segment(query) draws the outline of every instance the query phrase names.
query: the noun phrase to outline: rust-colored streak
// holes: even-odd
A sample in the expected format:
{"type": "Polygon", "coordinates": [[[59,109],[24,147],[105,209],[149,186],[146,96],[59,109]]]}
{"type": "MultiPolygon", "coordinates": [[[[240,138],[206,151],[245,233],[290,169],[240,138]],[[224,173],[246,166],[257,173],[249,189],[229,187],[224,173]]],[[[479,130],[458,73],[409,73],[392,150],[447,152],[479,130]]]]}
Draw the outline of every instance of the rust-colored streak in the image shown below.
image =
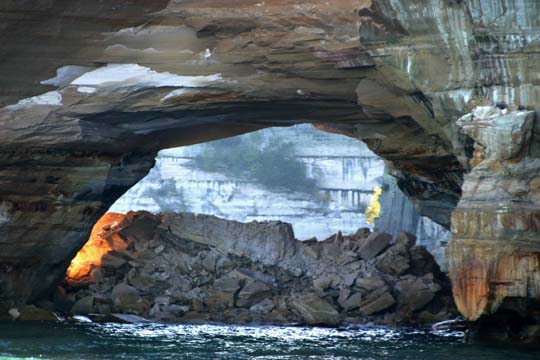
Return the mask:
{"type": "Polygon", "coordinates": [[[468,257],[459,264],[457,269],[453,272],[452,281],[454,296],[455,301],[459,311],[469,320],[476,320],[485,310],[488,304],[489,292],[488,280],[489,278],[486,264],[481,262],[472,257],[468,257]]]}
{"type": "Polygon", "coordinates": [[[101,260],[103,256],[113,250],[122,250],[126,248],[127,244],[118,234],[114,233],[109,236],[104,236],[106,230],[113,228],[123,220],[126,215],[117,213],[106,213],[94,226],[88,241],[72,261],[66,275],[66,281],[71,285],[80,285],[92,282],[92,271],[101,265],[101,260]]]}
{"type": "Polygon", "coordinates": [[[469,320],[473,321],[478,320],[481,316],[495,313],[506,297],[535,298],[540,296],[540,286],[536,283],[535,279],[540,276],[540,252],[524,248],[517,244],[503,244],[499,241],[485,241],[454,240],[449,247],[449,265],[455,301],[459,311],[469,320]]]}

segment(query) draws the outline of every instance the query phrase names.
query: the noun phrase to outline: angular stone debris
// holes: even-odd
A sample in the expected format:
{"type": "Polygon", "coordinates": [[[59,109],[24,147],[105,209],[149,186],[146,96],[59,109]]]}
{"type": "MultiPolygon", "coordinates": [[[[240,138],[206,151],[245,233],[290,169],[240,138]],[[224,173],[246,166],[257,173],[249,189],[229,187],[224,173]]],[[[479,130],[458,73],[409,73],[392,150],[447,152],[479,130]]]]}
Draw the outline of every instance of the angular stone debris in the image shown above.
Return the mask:
{"type": "MultiPolygon", "coordinates": [[[[469,321],[502,311],[540,326],[540,319],[528,315],[538,312],[539,208],[540,132],[535,114],[540,109],[539,10],[537,1],[507,0],[432,0],[427,7],[424,0],[334,0],[199,1],[149,0],[94,2],[85,0],[53,1],[28,0],[0,2],[0,25],[4,41],[0,51],[0,263],[0,308],[7,309],[35,301],[53,288],[89,236],[92,227],[114,201],[148,172],[159,149],[208,141],[271,126],[314,122],[318,128],[359,138],[386,161],[399,186],[422,213],[452,230],[448,262],[458,308],[469,321]],[[472,110],[473,116],[457,121],[472,110]]],[[[400,258],[395,261],[378,259],[378,266],[404,276],[409,269],[402,250],[389,247],[400,258]]],[[[149,277],[131,273],[132,281],[149,284],[149,277]]],[[[410,248],[411,260],[424,258],[421,250],[410,248]]],[[[317,257],[320,249],[306,249],[317,257]]]]}
{"type": "Polygon", "coordinates": [[[321,242],[296,240],[290,224],[281,222],[262,222],[240,223],[206,215],[164,213],[158,216],[146,212],[130,212],[115,226],[104,225],[101,236],[112,243],[118,235],[129,245],[125,250],[114,250],[104,256],[101,265],[93,268],[89,284],[72,286],[65,284],[56,292],[62,294],[55,303],[57,311],[80,315],[99,314],[107,316],[116,313],[132,314],[157,321],[182,322],[217,321],[231,323],[301,324],[334,326],[338,324],[375,322],[393,325],[427,324],[449,318],[455,311],[449,289],[449,282],[432,257],[423,247],[415,245],[413,234],[401,233],[393,240],[390,235],[365,229],[352,236],[334,236],[321,242]],[[388,263],[400,264],[391,267],[388,263]]]}

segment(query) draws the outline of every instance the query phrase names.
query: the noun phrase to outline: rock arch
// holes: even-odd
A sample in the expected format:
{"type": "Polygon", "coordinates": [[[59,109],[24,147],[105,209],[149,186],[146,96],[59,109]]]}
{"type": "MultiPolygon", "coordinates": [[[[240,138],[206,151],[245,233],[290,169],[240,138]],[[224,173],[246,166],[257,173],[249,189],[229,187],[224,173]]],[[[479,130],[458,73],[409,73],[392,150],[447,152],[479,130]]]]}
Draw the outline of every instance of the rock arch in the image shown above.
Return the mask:
{"type": "MultiPolygon", "coordinates": [[[[485,0],[466,2],[437,0],[427,8],[422,0],[349,0],[300,2],[293,0],[265,1],[239,0],[232,3],[220,0],[188,1],[107,1],[98,5],[80,1],[55,0],[45,3],[35,0],[19,5],[12,3],[0,5],[5,44],[0,51],[3,60],[0,71],[0,157],[0,302],[24,302],[45,291],[62,275],[70,260],[87,238],[93,224],[116,198],[147,173],[158,149],[201,142],[267,127],[309,122],[324,130],[338,132],[363,140],[390,164],[399,184],[421,212],[449,228],[451,213],[461,196],[464,173],[469,172],[474,140],[459,131],[455,120],[476,105],[495,102],[534,109],[538,102],[537,55],[526,51],[537,46],[539,8],[533,3],[505,1],[514,11],[506,12],[500,0],[490,7],[485,0]],[[516,36],[515,23],[521,29],[516,36]]],[[[527,151],[534,157],[537,151],[535,129],[527,151]]]]}

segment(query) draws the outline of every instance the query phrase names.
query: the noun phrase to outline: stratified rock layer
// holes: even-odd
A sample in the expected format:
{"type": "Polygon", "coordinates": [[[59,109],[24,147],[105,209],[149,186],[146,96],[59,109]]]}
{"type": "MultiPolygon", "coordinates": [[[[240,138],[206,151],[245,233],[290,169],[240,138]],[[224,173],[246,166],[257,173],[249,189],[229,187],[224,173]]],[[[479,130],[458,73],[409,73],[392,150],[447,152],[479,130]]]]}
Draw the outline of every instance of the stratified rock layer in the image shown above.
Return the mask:
{"type": "MultiPolygon", "coordinates": [[[[387,160],[399,185],[422,213],[449,228],[450,215],[463,192],[465,199],[453,217],[464,221],[455,230],[458,242],[463,229],[475,228],[476,193],[482,188],[463,186],[463,174],[471,169],[474,133],[462,135],[454,121],[477,105],[505,104],[537,111],[540,102],[539,79],[540,7],[537,1],[508,0],[434,1],[414,0],[343,0],[327,1],[265,0],[135,1],[33,0],[0,3],[0,27],[4,40],[0,52],[0,171],[0,303],[23,303],[50,289],[62,276],[70,260],[87,239],[92,226],[116,199],[148,172],[158,149],[207,141],[265,127],[310,122],[325,130],[343,133],[365,141],[373,151],[387,160]]],[[[510,171],[523,171],[530,176],[540,155],[536,124],[520,162],[504,161],[510,171]]],[[[517,201],[508,206],[517,213],[534,214],[536,205],[517,201]]],[[[506,168],[491,164],[488,173],[494,182],[507,179],[506,168]]],[[[511,188],[509,193],[535,196],[534,181],[525,189],[511,188]]],[[[513,222],[501,236],[511,240],[514,227],[521,232],[521,222],[513,222]]],[[[505,195],[496,190],[485,204],[506,201],[505,195]]],[[[499,205],[493,205],[490,217],[496,217],[499,205]]],[[[534,226],[526,226],[524,231],[533,233],[534,226]]]]}
{"type": "MultiPolygon", "coordinates": [[[[464,194],[453,214],[452,221],[453,238],[449,245],[449,267],[456,303],[460,311],[468,320],[476,320],[490,316],[500,311],[513,312],[513,322],[522,323],[526,333],[527,325],[540,326],[538,315],[540,292],[540,192],[538,175],[540,171],[540,160],[529,156],[528,152],[535,115],[533,111],[511,111],[494,107],[480,107],[459,120],[460,127],[475,140],[475,151],[472,171],[465,177],[464,194]]],[[[515,337],[527,338],[529,334],[516,332],[515,337]]],[[[501,319],[499,327],[504,328],[505,324],[501,319]]],[[[536,334],[536,342],[540,339],[536,334]]]]}
{"type": "Polygon", "coordinates": [[[233,323],[295,323],[332,325],[373,321],[389,324],[424,324],[448,318],[453,308],[448,282],[431,255],[422,246],[416,246],[414,234],[401,233],[393,240],[389,234],[359,231],[357,235],[344,237],[339,234],[322,242],[302,242],[295,239],[290,224],[279,222],[241,223],[204,215],[166,213],[158,216],[145,212],[129,212],[123,220],[112,225],[102,223],[101,237],[112,244],[118,242],[118,235],[128,245],[127,249],[108,252],[91,271],[92,279],[86,278],[86,286],[66,286],[67,294],[60,297],[57,305],[73,314],[98,313],[105,316],[111,313],[131,313],[161,321],[217,321],[233,323]]]}

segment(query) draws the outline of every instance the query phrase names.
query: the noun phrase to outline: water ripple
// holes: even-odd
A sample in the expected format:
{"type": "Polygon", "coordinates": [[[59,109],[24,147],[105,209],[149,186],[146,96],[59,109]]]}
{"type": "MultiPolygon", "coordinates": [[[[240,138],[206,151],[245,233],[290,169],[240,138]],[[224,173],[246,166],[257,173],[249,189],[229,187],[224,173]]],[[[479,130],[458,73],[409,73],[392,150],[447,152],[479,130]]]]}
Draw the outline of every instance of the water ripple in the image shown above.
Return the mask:
{"type": "Polygon", "coordinates": [[[432,332],[409,329],[393,329],[381,327],[362,327],[351,329],[342,329],[298,327],[254,326],[141,324],[10,324],[0,324],[0,360],[29,358],[36,359],[186,359],[193,360],[224,359],[236,359],[294,360],[317,359],[344,360],[353,359],[378,360],[422,360],[487,359],[492,360],[505,359],[537,359],[538,348],[484,347],[464,344],[462,340],[463,334],[458,332],[432,332]]]}

